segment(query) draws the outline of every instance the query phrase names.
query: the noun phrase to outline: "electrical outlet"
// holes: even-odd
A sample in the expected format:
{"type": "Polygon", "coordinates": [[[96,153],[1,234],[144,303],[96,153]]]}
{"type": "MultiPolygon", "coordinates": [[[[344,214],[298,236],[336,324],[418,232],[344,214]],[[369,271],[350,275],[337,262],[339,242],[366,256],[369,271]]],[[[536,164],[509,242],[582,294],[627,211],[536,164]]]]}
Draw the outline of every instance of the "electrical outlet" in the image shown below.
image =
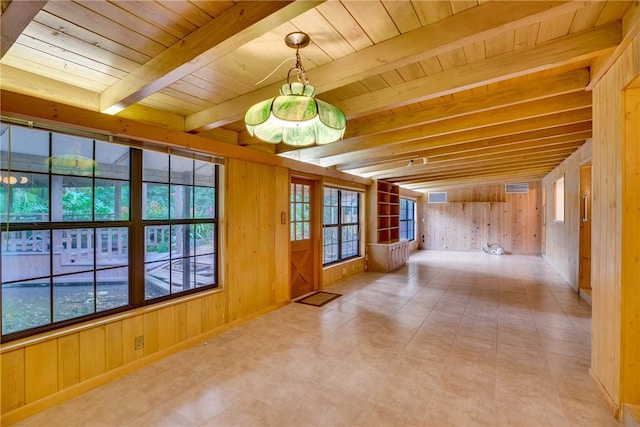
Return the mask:
{"type": "Polygon", "coordinates": [[[143,349],[144,345],[144,336],[138,336],[136,337],[135,338],[135,350],[138,350],[143,349]]]}

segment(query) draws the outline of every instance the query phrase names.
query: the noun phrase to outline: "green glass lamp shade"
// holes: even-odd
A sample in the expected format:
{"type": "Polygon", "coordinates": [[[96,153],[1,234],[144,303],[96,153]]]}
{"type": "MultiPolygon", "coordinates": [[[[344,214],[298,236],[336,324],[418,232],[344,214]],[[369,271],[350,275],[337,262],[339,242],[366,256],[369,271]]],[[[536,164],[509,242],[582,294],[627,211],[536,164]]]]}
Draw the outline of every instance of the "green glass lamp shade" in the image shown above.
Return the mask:
{"type": "Polygon", "coordinates": [[[245,115],[245,124],[250,135],[258,138],[266,142],[276,144],[282,142],[288,145],[300,147],[316,144],[327,144],[342,138],[346,127],[346,118],[343,112],[337,108],[325,102],[315,99],[315,90],[313,86],[297,82],[283,84],[280,90],[280,96],[257,103],[248,109],[245,115]]]}

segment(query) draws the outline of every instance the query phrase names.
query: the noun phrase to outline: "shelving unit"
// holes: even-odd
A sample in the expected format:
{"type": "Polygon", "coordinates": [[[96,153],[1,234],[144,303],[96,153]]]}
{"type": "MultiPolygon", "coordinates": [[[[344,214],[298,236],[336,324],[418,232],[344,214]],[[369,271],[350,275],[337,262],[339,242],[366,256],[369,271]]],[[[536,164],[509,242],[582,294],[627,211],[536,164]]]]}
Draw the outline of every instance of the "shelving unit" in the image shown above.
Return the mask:
{"type": "Polygon", "coordinates": [[[377,216],[377,243],[384,244],[393,243],[399,241],[400,194],[399,186],[382,181],[378,181],[376,192],[377,216]]]}
{"type": "Polygon", "coordinates": [[[383,272],[390,271],[405,264],[409,254],[409,242],[405,240],[400,241],[400,186],[383,181],[378,181],[369,191],[369,210],[377,214],[371,216],[369,224],[368,267],[371,271],[379,271],[383,272]]]}

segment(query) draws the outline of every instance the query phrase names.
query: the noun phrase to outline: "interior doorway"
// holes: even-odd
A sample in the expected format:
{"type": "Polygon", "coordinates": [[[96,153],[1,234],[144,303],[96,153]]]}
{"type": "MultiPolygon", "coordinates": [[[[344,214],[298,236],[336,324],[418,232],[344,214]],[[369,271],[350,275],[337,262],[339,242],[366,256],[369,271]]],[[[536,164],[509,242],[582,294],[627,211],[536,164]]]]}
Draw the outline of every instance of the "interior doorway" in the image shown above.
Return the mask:
{"type": "Polygon", "coordinates": [[[308,293],[316,289],[315,246],[315,224],[314,203],[315,185],[314,181],[292,177],[290,185],[290,217],[291,263],[290,267],[291,283],[291,298],[293,299],[308,293]]]}
{"type": "Polygon", "coordinates": [[[580,230],[580,236],[579,273],[579,284],[580,292],[587,294],[590,298],[591,292],[591,194],[592,172],[592,165],[589,164],[580,166],[580,203],[581,207],[580,230]]]}

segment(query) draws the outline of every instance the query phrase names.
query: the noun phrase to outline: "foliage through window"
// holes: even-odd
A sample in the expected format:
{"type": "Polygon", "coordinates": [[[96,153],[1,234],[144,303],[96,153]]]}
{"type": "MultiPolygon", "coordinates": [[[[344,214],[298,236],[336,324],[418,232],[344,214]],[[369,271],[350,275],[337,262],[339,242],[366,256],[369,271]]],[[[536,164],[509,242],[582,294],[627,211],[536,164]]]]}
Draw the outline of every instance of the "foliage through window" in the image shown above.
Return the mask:
{"type": "Polygon", "coordinates": [[[324,187],[323,218],[323,264],[327,264],[355,257],[359,255],[360,241],[360,227],[359,220],[360,194],[357,192],[328,187],[324,187]]]}
{"type": "Polygon", "coordinates": [[[406,239],[411,241],[415,240],[415,201],[408,199],[400,198],[400,239],[406,239]]]}
{"type": "Polygon", "coordinates": [[[295,241],[307,240],[311,238],[311,231],[310,227],[311,221],[311,196],[310,194],[311,186],[307,184],[292,182],[290,185],[290,240],[295,241]]]}
{"type": "Polygon", "coordinates": [[[149,300],[215,284],[216,225],[214,221],[216,217],[216,166],[209,162],[149,151],[143,151],[143,220],[145,240],[145,299],[149,300]]]}
{"type": "MultiPolygon", "coordinates": [[[[91,139],[3,123],[0,132],[0,241],[2,297],[2,340],[14,339],[144,304],[145,277],[136,282],[129,266],[144,262],[145,257],[129,250],[134,244],[154,251],[153,273],[146,279],[166,282],[157,295],[170,295],[196,287],[216,287],[216,191],[217,165],[196,159],[177,160],[185,164],[174,169],[180,173],[180,182],[157,180],[152,183],[167,187],[167,193],[147,191],[144,206],[152,205],[182,220],[152,220],[140,211],[140,205],[131,202],[136,196],[141,199],[142,180],[132,181],[132,169],[142,170],[143,153],[157,153],[91,139]],[[157,230],[165,231],[162,237],[157,230]]],[[[151,162],[148,173],[163,168],[151,162]]]]}

